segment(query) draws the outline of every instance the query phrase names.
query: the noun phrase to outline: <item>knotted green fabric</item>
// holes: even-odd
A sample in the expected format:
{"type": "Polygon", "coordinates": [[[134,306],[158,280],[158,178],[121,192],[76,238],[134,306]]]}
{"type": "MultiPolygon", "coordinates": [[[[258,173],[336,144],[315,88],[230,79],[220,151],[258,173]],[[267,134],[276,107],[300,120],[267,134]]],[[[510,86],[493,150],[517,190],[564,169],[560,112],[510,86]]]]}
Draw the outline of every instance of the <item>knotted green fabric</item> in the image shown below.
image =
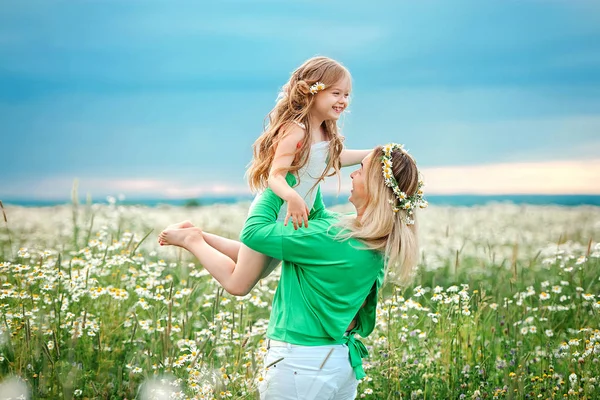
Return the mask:
{"type": "Polygon", "coordinates": [[[344,336],[345,343],[348,347],[349,351],[349,356],[351,365],[355,373],[356,379],[359,380],[365,377],[366,375],[362,365],[362,359],[368,356],[368,351],[364,344],[360,340],[356,338],[354,333],[350,333],[348,336],[344,336]]]}

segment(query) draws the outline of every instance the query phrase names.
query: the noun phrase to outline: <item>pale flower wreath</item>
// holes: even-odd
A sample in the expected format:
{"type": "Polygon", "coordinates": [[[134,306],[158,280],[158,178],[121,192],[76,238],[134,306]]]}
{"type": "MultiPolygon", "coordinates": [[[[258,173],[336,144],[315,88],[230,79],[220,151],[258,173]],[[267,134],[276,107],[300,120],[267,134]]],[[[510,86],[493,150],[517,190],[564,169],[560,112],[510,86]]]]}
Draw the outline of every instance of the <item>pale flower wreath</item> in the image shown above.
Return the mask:
{"type": "Polygon", "coordinates": [[[408,155],[408,152],[404,149],[402,144],[391,143],[383,146],[383,155],[381,159],[382,165],[382,169],[385,185],[393,190],[395,198],[388,200],[395,214],[402,209],[407,213],[403,221],[408,225],[414,225],[414,219],[413,215],[416,207],[425,208],[429,205],[423,198],[423,192],[422,188],[424,184],[419,172],[419,178],[417,191],[413,196],[408,196],[405,192],[401,191],[395,178],[392,171],[393,164],[392,159],[392,151],[400,151],[408,155]]]}

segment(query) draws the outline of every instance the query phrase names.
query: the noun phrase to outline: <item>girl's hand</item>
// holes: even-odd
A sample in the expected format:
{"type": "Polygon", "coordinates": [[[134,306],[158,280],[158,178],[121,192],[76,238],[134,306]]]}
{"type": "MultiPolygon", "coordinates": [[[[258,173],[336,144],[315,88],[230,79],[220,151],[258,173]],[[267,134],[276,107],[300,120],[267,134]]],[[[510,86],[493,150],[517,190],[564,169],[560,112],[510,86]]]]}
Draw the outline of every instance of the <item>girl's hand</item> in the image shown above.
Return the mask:
{"type": "Polygon", "coordinates": [[[307,206],[303,199],[296,192],[295,195],[288,200],[287,213],[284,222],[284,226],[287,226],[289,218],[291,217],[295,230],[303,226],[308,227],[308,217],[309,211],[307,206]]]}

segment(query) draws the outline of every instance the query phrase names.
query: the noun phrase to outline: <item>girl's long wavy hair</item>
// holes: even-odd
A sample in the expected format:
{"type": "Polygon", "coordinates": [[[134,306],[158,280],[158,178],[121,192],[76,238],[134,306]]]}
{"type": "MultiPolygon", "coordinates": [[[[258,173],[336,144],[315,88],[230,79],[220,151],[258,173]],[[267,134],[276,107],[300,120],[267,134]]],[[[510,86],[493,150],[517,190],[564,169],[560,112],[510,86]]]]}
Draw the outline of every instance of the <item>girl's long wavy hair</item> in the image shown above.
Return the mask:
{"type": "MultiPolygon", "coordinates": [[[[415,211],[412,217],[416,220],[414,225],[407,225],[403,220],[406,216],[406,211],[402,210],[394,212],[389,201],[396,201],[392,189],[386,186],[383,178],[381,161],[383,154],[383,148],[379,146],[374,149],[367,170],[365,178],[365,186],[367,197],[361,219],[352,217],[341,219],[339,225],[344,228],[339,235],[342,239],[355,238],[361,241],[369,248],[383,252],[385,257],[387,275],[399,284],[405,284],[410,282],[412,278],[412,273],[418,262],[419,256],[417,216],[415,211]]],[[[400,189],[410,197],[417,192],[419,177],[416,162],[408,153],[400,150],[392,151],[392,171],[400,189]]]]}
{"type": "MultiPolygon", "coordinates": [[[[249,166],[247,173],[250,188],[254,192],[264,190],[268,185],[269,174],[274,158],[276,148],[279,142],[295,123],[304,124],[307,134],[311,131],[309,116],[315,97],[319,95],[310,93],[310,87],[317,82],[325,84],[326,90],[344,78],[351,79],[349,71],[337,61],[326,57],[313,57],[305,62],[293,72],[288,82],[283,86],[282,93],[275,106],[266,117],[264,131],[253,145],[253,158],[249,166]]],[[[329,154],[327,160],[327,165],[316,184],[328,176],[332,176],[339,172],[341,166],[340,155],[343,148],[343,136],[339,133],[336,121],[326,120],[322,125],[326,134],[326,138],[329,142],[329,154]]],[[[312,143],[308,134],[305,141],[303,140],[301,146],[296,150],[294,160],[288,172],[294,173],[307,164],[312,143]]]]}

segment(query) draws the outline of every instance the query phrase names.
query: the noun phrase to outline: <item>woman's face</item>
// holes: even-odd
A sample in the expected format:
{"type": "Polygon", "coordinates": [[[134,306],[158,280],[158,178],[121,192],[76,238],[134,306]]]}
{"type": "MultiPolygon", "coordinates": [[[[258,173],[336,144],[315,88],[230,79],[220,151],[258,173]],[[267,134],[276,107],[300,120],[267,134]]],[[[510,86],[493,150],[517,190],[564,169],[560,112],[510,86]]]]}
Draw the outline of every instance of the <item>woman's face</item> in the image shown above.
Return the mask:
{"type": "Polygon", "coordinates": [[[352,186],[351,193],[349,200],[355,207],[358,214],[365,207],[367,198],[366,180],[368,176],[368,171],[373,153],[371,153],[365,157],[361,163],[359,169],[355,170],[350,176],[352,180],[352,186]]]}

